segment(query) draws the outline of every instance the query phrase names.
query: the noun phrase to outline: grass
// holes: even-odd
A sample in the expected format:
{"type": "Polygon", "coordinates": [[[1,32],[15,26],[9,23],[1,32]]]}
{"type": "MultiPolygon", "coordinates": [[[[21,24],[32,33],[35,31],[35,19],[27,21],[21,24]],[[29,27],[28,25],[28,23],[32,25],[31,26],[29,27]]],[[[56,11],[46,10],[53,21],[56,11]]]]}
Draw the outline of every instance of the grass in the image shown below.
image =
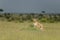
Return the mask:
{"type": "Polygon", "coordinates": [[[35,28],[32,26],[32,22],[28,22],[20,23],[8,22],[4,21],[0,21],[0,40],[60,40],[60,23],[43,23],[45,31],[44,32],[40,30],[35,28]]]}

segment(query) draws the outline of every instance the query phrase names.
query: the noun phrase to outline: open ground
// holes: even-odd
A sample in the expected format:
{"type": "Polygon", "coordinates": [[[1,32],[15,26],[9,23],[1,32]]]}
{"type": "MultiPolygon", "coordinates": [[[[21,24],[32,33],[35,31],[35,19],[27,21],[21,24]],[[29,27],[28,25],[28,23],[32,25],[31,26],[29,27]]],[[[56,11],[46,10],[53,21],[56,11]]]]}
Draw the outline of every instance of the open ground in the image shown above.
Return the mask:
{"type": "Polygon", "coordinates": [[[46,31],[42,31],[33,27],[32,22],[27,22],[21,23],[17,23],[4,21],[0,21],[0,40],[60,40],[60,23],[42,23],[44,26],[44,30],[46,31]]]}

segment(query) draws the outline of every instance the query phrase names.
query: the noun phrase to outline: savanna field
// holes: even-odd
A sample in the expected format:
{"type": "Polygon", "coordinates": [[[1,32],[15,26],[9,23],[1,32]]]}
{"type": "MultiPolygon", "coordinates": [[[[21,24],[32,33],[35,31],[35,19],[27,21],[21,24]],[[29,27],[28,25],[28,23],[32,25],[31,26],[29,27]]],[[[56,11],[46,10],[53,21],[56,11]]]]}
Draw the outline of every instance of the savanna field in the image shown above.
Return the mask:
{"type": "Polygon", "coordinates": [[[44,30],[46,31],[42,31],[33,27],[33,23],[31,22],[27,22],[27,21],[23,23],[19,23],[18,21],[18,23],[14,22],[0,21],[0,40],[60,40],[60,23],[59,22],[57,23],[42,23],[44,26],[44,30]]]}

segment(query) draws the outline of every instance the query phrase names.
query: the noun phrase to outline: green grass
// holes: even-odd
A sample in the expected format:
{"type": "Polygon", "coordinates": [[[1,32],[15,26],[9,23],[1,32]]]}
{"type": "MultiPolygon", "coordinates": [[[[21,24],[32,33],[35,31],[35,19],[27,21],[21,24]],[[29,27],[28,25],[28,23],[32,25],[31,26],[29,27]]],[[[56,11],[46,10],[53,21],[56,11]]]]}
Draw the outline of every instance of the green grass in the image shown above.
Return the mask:
{"type": "Polygon", "coordinates": [[[33,27],[32,22],[28,22],[20,23],[8,22],[4,21],[0,21],[0,40],[60,40],[60,23],[43,23],[44,27],[44,30],[46,31],[42,31],[33,27]]]}

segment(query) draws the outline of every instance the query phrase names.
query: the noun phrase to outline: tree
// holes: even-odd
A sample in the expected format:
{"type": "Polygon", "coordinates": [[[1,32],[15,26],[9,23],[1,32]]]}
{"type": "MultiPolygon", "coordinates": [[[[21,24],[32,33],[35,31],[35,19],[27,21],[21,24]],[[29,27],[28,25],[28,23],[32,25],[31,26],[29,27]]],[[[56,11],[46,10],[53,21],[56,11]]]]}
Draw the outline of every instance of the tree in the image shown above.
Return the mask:
{"type": "Polygon", "coordinates": [[[45,11],[40,11],[43,13],[45,13],[45,11]]]}
{"type": "Polygon", "coordinates": [[[3,12],[5,10],[1,9],[0,8],[0,12],[3,12]]]}

